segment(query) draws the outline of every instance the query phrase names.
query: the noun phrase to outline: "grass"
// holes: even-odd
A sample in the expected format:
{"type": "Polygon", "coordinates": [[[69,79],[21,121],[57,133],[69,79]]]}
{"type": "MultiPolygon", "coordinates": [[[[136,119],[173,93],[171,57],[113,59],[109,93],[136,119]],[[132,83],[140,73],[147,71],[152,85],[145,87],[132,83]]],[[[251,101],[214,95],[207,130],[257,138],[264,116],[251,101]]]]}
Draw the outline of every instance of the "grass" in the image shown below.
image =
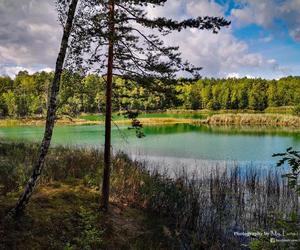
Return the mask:
{"type": "MultiPolygon", "coordinates": [[[[180,115],[176,114],[172,115],[171,114],[167,115],[161,114],[143,114],[138,118],[143,124],[148,125],[172,124],[185,123],[190,123],[197,118],[204,117],[196,114],[194,115],[180,115]]],[[[57,125],[93,125],[104,124],[104,116],[96,114],[83,114],[75,118],[69,117],[60,117],[57,121],[57,125]]],[[[35,118],[5,119],[0,119],[0,127],[30,126],[43,126],[45,123],[45,118],[39,117],[35,118]]],[[[130,124],[133,122],[125,117],[120,115],[114,114],[112,119],[114,123],[121,125],[124,124],[130,124]]]]}
{"type": "MultiPolygon", "coordinates": [[[[5,127],[24,126],[43,126],[45,123],[45,117],[37,116],[39,117],[32,117],[16,118],[12,118],[0,119],[0,127],[5,127]]],[[[77,119],[73,119],[72,117],[64,116],[62,117],[61,117],[57,120],[57,124],[62,125],[70,125],[79,124],[79,125],[83,122],[77,119]]]]}
{"type": "MultiPolygon", "coordinates": [[[[74,149],[60,147],[51,149],[45,164],[45,171],[39,186],[26,210],[24,215],[15,221],[10,221],[0,225],[0,249],[169,249],[174,240],[164,233],[164,228],[168,227],[169,219],[162,218],[148,211],[131,206],[134,202],[128,188],[121,191],[121,182],[123,186],[125,180],[120,178],[113,174],[112,183],[111,207],[109,214],[103,214],[99,209],[99,185],[101,178],[101,170],[102,154],[96,150],[74,149]]],[[[20,143],[0,143],[0,222],[5,214],[16,202],[23,188],[30,173],[30,167],[35,160],[35,156],[37,152],[37,145],[20,143]]],[[[124,168],[129,165],[123,155],[114,159],[114,165],[124,168]]]]}
{"type": "MultiPolygon", "coordinates": [[[[207,116],[203,113],[199,111],[182,111],[178,112],[170,110],[171,111],[163,112],[149,112],[151,113],[141,112],[138,117],[138,118],[142,119],[146,118],[164,118],[185,119],[201,119],[207,116]]],[[[103,121],[104,119],[104,115],[102,114],[82,114],[78,117],[81,119],[93,121],[103,121]]],[[[123,115],[116,113],[114,114],[113,115],[113,120],[117,121],[126,119],[123,115]]]]}
{"type": "MultiPolygon", "coordinates": [[[[185,113],[163,112],[165,113],[141,113],[138,117],[138,118],[142,123],[146,125],[167,124],[190,123],[195,120],[204,118],[206,115],[198,112],[186,113],[185,113]]],[[[100,114],[81,114],[78,118],[87,122],[98,122],[103,123],[104,119],[104,115],[100,114]]],[[[126,118],[122,115],[115,113],[112,118],[113,121],[118,124],[130,124],[131,122],[132,121],[126,118]]]]}
{"type": "MultiPolygon", "coordinates": [[[[294,190],[288,187],[286,181],[275,171],[261,171],[251,168],[212,169],[210,175],[188,175],[184,170],[172,178],[155,170],[149,172],[143,163],[131,161],[126,155],[120,153],[114,157],[111,181],[111,212],[106,216],[99,211],[99,183],[101,183],[102,163],[102,153],[97,150],[58,147],[51,149],[45,163],[45,171],[39,186],[24,216],[19,220],[6,225],[0,224],[1,248],[36,249],[157,249],[179,249],[184,247],[188,249],[240,249],[241,243],[233,234],[233,230],[271,230],[277,227],[276,222],[278,218],[287,218],[294,213],[299,216],[299,202],[294,190]]],[[[6,210],[15,203],[30,173],[30,167],[35,160],[37,149],[36,144],[8,143],[1,142],[0,147],[0,215],[2,219],[6,210]]]]}
{"type": "MultiPolygon", "coordinates": [[[[162,222],[154,216],[141,210],[129,207],[119,203],[111,202],[110,213],[104,214],[99,211],[99,196],[97,191],[88,188],[78,181],[66,182],[68,183],[56,182],[40,186],[29,205],[26,214],[16,221],[11,221],[4,226],[0,232],[1,241],[0,244],[0,249],[144,249],[145,245],[149,249],[165,249],[166,245],[164,237],[162,222]]],[[[0,202],[1,206],[0,215],[4,217],[4,212],[15,203],[17,196],[11,193],[4,201],[2,196],[0,202]]]]}
{"type": "Polygon", "coordinates": [[[294,106],[284,106],[280,107],[269,107],[263,112],[268,113],[283,114],[293,114],[293,112],[294,106]]]}

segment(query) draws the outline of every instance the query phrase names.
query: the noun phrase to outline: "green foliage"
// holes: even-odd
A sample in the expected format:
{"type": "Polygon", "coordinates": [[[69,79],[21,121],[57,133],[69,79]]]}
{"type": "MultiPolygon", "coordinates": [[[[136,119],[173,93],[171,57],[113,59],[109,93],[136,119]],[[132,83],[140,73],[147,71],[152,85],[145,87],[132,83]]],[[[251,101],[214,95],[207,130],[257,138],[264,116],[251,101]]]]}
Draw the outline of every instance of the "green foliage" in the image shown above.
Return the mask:
{"type": "Polygon", "coordinates": [[[283,175],[283,177],[288,178],[289,182],[290,185],[298,191],[299,195],[300,195],[299,179],[300,171],[300,151],[296,151],[291,148],[293,147],[289,147],[284,153],[278,153],[273,155],[273,157],[281,157],[277,164],[278,167],[283,166],[286,162],[290,167],[290,172],[286,174],[283,175]]]}
{"type": "Polygon", "coordinates": [[[293,114],[297,116],[300,116],[300,104],[297,104],[293,109],[293,114]]]}
{"type": "MultiPolygon", "coordinates": [[[[96,173],[100,173],[99,168],[101,168],[102,159],[102,155],[98,150],[79,149],[71,149],[64,147],[57,147],[50,150],[45,162],[45,174],[40,181],[41,182],[58,181],[79,178],[84,180],[92,186],[93,183],[99,183],[99,178],[102,178],[96,173]]],[[[31,167],[36,160],[38,153],[38,146],[34,144],[16,143],[4,143],[0,143],[1,160],[0,161],[0,183],[7,192],[13,191],[23,187],[31,173],[31,167]]]]}
{"type": "MultiPolygon", "coordinates": [[[[263,249],[269,250],[278,249],[299,249],[300,244],[299,239],[300,226],[299,221],[299,215],[293,211],[287,218],[279,215],[277,215],[275,221],[274,230],[278,230],[282,235],[284,234],[284,242],[276,241],[276,237],[269,236],[263,236],[255,240],[250,243],[250,249],[254,250],[263,249]]],[[[283,153],[278,153],[273,155],[273,157],[281,157],[277,164],[278,167],[284,166],[287,163],[291,167],[290,173],[284,174],[283,177],[288,179],[289,183],[291,187],[296,189],[300,196],[300,189],[298,186],[298,179],[300,172],[300,156],[299,151],[295,151],[289,148],[283,153]]]]}
{"type": "Polygon", "coordinates": [[[288,217],[284,217],[280,214],[275,215],[275,224],[273,225],[272,232],[266,232],[270,234],[266,234],[261,231],[262,235],[255,239],[250,242],[249,246],[251,250],[259,250],[263,249],[268,250],[295,249],[299,249],[300,245],[299,238],[299,229],[300,231],[299,219],[297,213],[291,213],[288,217]]]}
{"type": "Polygon", "coordinates": [[[5,87],[0,88],[0,110],[2,108],[2,114],[10,116],[15,116],[20,117],[36,115],[45,113],[47,100],[47,91],[53,74],[44,72],[34,74],[30,75],[25,71],[20,71],[14,80],[7,77],[3,78],[4,77],[0,78],[0,86],[5,86],[5,87]]]}
{"type": "Polygon", "coordinates": [[[250,109],[260,111],[262,111],[269,107],[277,107],[297,104],[299,99],[297,94],[300,90],[299,85],[300,81],[300,77],[287,77],[277,81],[273,80],[271,81],[260,79],[250,79],[246,78],[240,79],[211,79],[205,78],[195,82],[190,82],[176,87],[177,97],[183,107],[190,109],[209,109],[213,110],[226,109],[231,109],[235,110],[240,109],[250,109]]]}
{"type": "Polygon", "coordinates": [[[23,186],[25,180],[24,175],[25,175],[24,171],[25,170],[20,167],[15,167],[12,163],[4,161],[0,162],[0,192],[4,195],[8,194],[10,192],[16,191],[23,186]]]}
{"type": "Polygon", "coordinates": [[[5,106],[6,111],[3,111],[3,113],[9,115],[7,116],[12,116],[16,115],[17,111],[17,107],[15,98],[15,94],[10,90],[7,92],[2,94],[2,101],[6,107],[5,106]]]}
{"type": "MultiPolygon", "coordinates": [[[[99,213],[97,213],[91,210],[86,209],[86,208],[82,206],[81,205],[79,213],[78,211],[78,216],[80,223],[80,227],[82,228],[81,232],[79,236],[75,238],[75,243],[76,249],[80,248],[86,250],[98,249],[101,245],[104,231],[103,231],[96,225],[99,225],[99,213]]],[[[65,248],[66,249],[73,249],[71,244],[67,244],[65,248]]]]}
{"type": "Polygon", "coordinates": [[[178,92],[177,98],[183,103],[183,107],[187,109],[194,109],[194,110],[203,108],[202,107],[202,102],[201,93],[197,86],[193,87],[193,85],[191,84],[187,84],[183,85],[180,85],[176,87],[176,91],[178,92]]]}
{"type": "Polygon", "coordinates": [[[258,239],[255,239],[250,242],[249,246],[251,250],[270,250],[274,249],[275,250],[274,247],[276,247],[272,243],[269,237],[265,236],[262,237],[258,239]]]}
{"type": "MultiPolygon", "coordinates": [[[[279,80],[247,79],[211,79],[205,78],[195,82],[191,81],[186,82],[180,79],[175,83],[169,86],[165,86],[161,81],[156,81],[156,90],[137,84],[131,81],[118,78],[114,78],[114,88],[113,111],[128,110],[137,110],[144,111],[163,110],[173,108],[182,108],[195,110],[202,109],[209,109],[213,110],[228,109],[238,110],[249,109],[260,111],[284,108],[288,106],[294,106],[293,112],[296,116],[300,114],[299,100],[300,92],[300,77],[287,77],[279,80]]],[[[48,93],[53,73],[49,73],[43,72],[30,75],[26,72],[21,71],[14,81],[8,77],[0,77],[0,116],[20,117],[46,114],[48,93]]],[[[62,78],[58,113],[65,115],[76,116],[80,113],[100,113],[105,111],[105,83],[104,79],[94,74],[83,76],[77,73],[72,73],[65,71],[62,78]]]]}

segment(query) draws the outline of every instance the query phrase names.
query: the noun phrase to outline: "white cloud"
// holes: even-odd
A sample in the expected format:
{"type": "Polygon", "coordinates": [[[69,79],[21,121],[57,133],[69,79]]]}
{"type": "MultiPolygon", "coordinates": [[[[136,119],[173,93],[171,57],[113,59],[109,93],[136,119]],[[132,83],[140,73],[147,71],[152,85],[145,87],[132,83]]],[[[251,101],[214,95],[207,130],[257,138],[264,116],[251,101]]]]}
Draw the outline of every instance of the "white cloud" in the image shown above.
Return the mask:
{"type": "Polygon", "coordinates": [[[12,64],[21,65],[28,68],[34,64],[43,64],[49,67],[54,65],[58,50],[59,42],[61,34],[61,29],[57,21],[57,14],[54,7],[54,1],[44,0],[29,0],[25,1],[13,0],[0,0],[0,64],[12,64]]]}
{"type": "Polygon", "coordinates": [[[281,20],[285,23],[289,33],[292,38],[297,41],[300,41],[300,0],[287,0],[283,1],[269,0],[240,0],[241,4],[239,8],[232,9],[231,15],[235,24],[239,26],[242,26],[250,24],[256,24],[265,28],[272,28],[276,31],[276,20],[281,20]]]}
{"type": "Polygon", "coordinates": [[[199,32],[192,34],[192,31],[186,31],[174,36],[173,41],[178,41],[180,47],[184,58],[186,58],[196,65],[204,66],[203,73],[205,75],[214,76],[212,75],[223,76],[225,71],[226,72],[239,69],[242,67],[261,67],[264,60],[260,54],[249,52],[247,44],[234,38],[234,37],[231,30],[222,31],[217,35],[210,33],[212,32],[206,31],[199,32]]]}
{"type": "Polygon", "coordinates": [[[225,11],[224,7],[218,4],[213,1],[195,1],[191,0],[186,2],[186,9],[187,15],[192,16],[223,16],[225,11]]]}
{"type": "Polygon", "coordinates": [[[292,38],[297,41],[300,42],[300,27],[299,29],[300,23],[300,1],[298,0],[289,0],[285,2],[284,3],[280,8],[281,16],[285,21],[289,30],[289,33],[292,38]]]}
{"type": "Polygon", "coordinates": [[[19,66],[6,66],[1,68],[1,75],[4,75],[14,78],[16,74],[20,71],[24,71],[26,70],[30,73],[34,73],[29,69],[27,69],[23,67],[19,66]]]}
{"type": "Polygon", "coordinates": [[[0,66],[0,75],[4,75],[13,78],[18,74],[18,72],[22,71],[26,71],[30,74],[32,74],[36,72],[43,72],[41,71],[48,72],[52,72],[53,70],[53,69],[48,67],[37,69],[39,68],[34,68],[30,67],[28,68],[21,66],[0,66]]]}
{"type": "MultiPolygon", "coordinates": [[[[56,20],[57,15],[52,1],[46,0],[29,0],[25,1],[15,0],[0,0],[0,74],[7,74],[13,76],[17,71],[26,69],[30,72],[36,71],[42,67],[50,70],[54,65],[58,50],[61,33],[61,28],[56,20]]],[[[202,72],[203,76],[216,76],[220,77],[225,76],[230,72],[252,72],[255,70],[262,72],[267,69],[278,70],[283,69],[276,63],[258,53],[253,53],[249,51],[248,45],[244,42],[235,38],[233,30],[234,25],[229,28],[222,29],[220,33],[216,35],[208,31],[200,31],[193,29],[183,31],[164,38],[169,45],[179,45],[184,58],[196,65],[204,68],[202,72]]],[[[161,16],[172,17],[180,20],[189,17],[212,15],[213,16],[224,16],[226,9],[225,7],[212,0],[169,0],[166,4],[164,8],[158,7],[154,8],[148,7],[150,17],[161,16]]],[[[242,4],[240,9],[233,10],[232,14],[232,18],[241,25],[253,22],[266,27],[272,23],[272,19],[277,10],[274,6],[274,1],[268,0],[239,0],[242,4]]],[[[281,15],[289,16],[294,13],[300,2],[299,0],[288,0],[289,4],[286,4],[279,9],[281,15]]],[[[296,28],[290,30],[290,34],[297,38],[300,34],[300,30],[296,28]]],[[[268,42],[273,38],[271,37],[264,37],[261,41],[268,42]]],[[[246,73],[238,73],[242,75],[246,75],[246,73]]]]}
{"type": "Polygon", "coordinates": [[[256,77],[252,75],[247,75],[246,73],[246,75],[234,72],[230,73],[228,73],[225,78],[241,78],[245,77],[255,79],[253,78],[257,78],[256,77]]]}
{"type": "Polygon", "coordinates": [[[226,78],[241,78],[241,75],[239,73],[233,72],[232,73],[228,73],[226,76],[226,78]]]}
{"type": "MultiPolygon", "coordinates": [[[[225,72],[235,72],[244,69],[245,72],[249,68],[263,69],[272,67],[262,55],[258,53],[251,53],[246,43],[235,38],[232,27],[224,28],[218,34],[214,34],[210,31],[200,31],[193,29],[186,30],[179,33],[172,34],[167,41],[167,44],[172,45],[179,45],[184,58],[188,59],[192,63],[198,66],[203,66],[202,74],[205,76],[212,76],[225,77],[227,73],[225,72]]],[[[151,11],[151,16],[154,17],[160,15],[169,15],[169,10],[172,9],[173,13],[179,13],[177,18],[181,18],[183,16],[191,17],[207,15],[220,16],[224,16],[225,8],[214,1],[204,0],[188,0],[184,1],[173,1],[167,2],[165,8],[156,8],[151,11]],[[185,2],[185,7],[178,3],[181,2],[185,2]],[[180,8],[185,11],[179,12],[180,8]]]]}
{"type": "Polygon", "coordinates": [[[274,0],[244,0],[240,1],[242,7],[234,9],[231,11],[231,15],[233,18],[234,22],[238,25],[244,25],[252,23],[265,27],[266,27],[270,26],[273,22],[274,17],[277,13],[276,12],[278,11],[276,6],[277,6],[274,0]]]}

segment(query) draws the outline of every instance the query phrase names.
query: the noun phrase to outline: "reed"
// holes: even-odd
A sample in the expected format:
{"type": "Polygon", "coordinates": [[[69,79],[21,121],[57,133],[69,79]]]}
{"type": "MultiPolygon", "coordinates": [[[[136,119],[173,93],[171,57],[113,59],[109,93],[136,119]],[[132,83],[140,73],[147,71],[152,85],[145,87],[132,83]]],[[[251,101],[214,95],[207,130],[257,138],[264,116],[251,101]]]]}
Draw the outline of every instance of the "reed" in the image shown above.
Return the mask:
{"type": "Polygon", "coordinates": [[[277,114],[218,114],[207,118],[204,122],[203,120],[202,123],[213,125],[260,125],[275,126],[298,127],[300,126],[300,117],[291,115],[277,114]]]}
{"type": "MultiPolygon", "coordinates": [[[[299,202],[297,194],[293,189],[289,187],[286,179],[281,178],[281,173],[273,169],[265,170],[252,167],[242,167],[238,166],[221,169],[217,167],[212,168],[209,174],[189,173],[183,169],[171,178],[167,173],[161,172],[161,166],[149,169],[146,163],[133,161],[121,152],[114,156],[111,183],[112,200],[119,204],[127,204],[132,207],[143,210],[162,218],[168,218],[169,223],[166,228],[174,242],[174,247],[188,249],[240,249],[241,245],[250,243],[250,239],[242,239],[234,236],[234,232],[262,230],[269,231],[277,227],[278,219],[286,219],[292,214],[299,216],[299,202]]],[[[102,159],[102,153],[95,149],[57,147],[51,149],[46,161],[45,173],[41,181],[45,185],[55,182],[66,182],[70,180],[78,180],[87,188],[97,190],[101,179],[102,159]]],[[[30,172],[30,167],[34,161],[37,150],[36,144],[16,143],[0,143],[0,192],[4,195],[8,195],[22,188],[30,172]]]]}

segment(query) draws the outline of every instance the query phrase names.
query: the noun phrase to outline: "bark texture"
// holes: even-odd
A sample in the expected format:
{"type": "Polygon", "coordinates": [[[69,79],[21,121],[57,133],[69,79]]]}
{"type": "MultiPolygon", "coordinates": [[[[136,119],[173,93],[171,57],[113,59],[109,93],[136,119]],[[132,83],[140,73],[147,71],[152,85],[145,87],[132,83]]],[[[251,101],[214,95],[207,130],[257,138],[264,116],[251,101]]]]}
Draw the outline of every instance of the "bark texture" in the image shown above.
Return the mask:
{"type": "Polygon", "coordinates": [[[112,105],[112,92],[113,70],[114,48],[115,21],[114,19],[115,11],[115,4],[114,0],[109,0],[109,37],[108,60],[107,72],[106,93],[106,106],[105,129],[105,136],[104,159],[104,165],[103,178],[102,189],[101,206],[102,210],[107,211],[109,203],[110,181],[111,159],[111,127],[112,105]]]}
{"type": "Polygon", "coordinates": [[[72,30],[72,27],[76,11],[78,0],[72,0],[71,4],[70,4],[66,22],[65,25],[62,39],[59,53],[57,58],[54,78],[51,86],[49,103],[47,113],[47,118],[46,122],[44,135],[39,151],[39,156],[37,161],[33,167],[33,172],[27,184],[23,193],[20,197],[14,208],[9,212],[8,216],[12,217],[18,215],[24,210],[30,199],[37,184],[39,177],[41,176],[46,156],[48,152],[51,141],[54,126],[56,118],[57,102],[57,96],[59,92],[60,86],[60,82],[64,64],[65,59],[68,47],[69,38],[72,30]]]}

